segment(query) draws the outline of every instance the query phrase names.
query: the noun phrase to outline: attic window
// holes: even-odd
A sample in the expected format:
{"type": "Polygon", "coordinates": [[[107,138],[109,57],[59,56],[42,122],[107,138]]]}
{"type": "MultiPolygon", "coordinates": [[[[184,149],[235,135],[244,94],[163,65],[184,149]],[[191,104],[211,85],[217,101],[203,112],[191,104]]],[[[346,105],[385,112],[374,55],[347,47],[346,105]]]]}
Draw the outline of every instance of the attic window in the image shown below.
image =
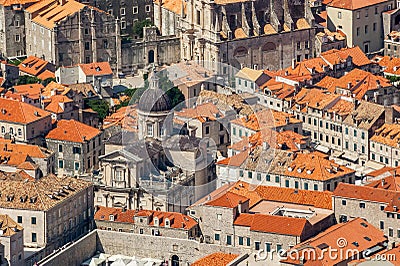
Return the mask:
{"type": "Polygon", "coordinates": [[[101,68],[100,70],[100,67],[96,67],[96,72],[100,72],[101,68]]]}
{"type": "Polygon", "coordinates": [[[323,250],[329,247],[329,245],[325,243],[321,243],[323,244],[319,244],[317,247],[321,250],[323,250]]]}
{"type": "Polygon", "coordinates": [[[368,241],[372,241],[370,240],[372,239],[366,236],[363,238],[368,241]]]}
{"type": "Polygon", "coordinates": [[[14,196],[15,195],[7,195],[6,197],[7,201],[11,202],[12,200],[13,202],[14,196]]]}
{"type": "Polygon", "coordinates": [[[355,242],[352,243],[354,246],[359,247],[359,243],[355,241],[355,242]]]}
{"type": "Polygon", "coordinates": [[[110,221],[114,221],[114,215],[109,215],[109,219],[110,221]]]}
{"type": "Polygon", "coordinates": [[[20,202],[26,202],[26,201],[28,197],[29,196],[21,196],[20,198],[20,202]]]}
{"type": "Polygon", "coordinates": [[[37,199],[36,195],[35,197],[31,197],[30,199],[30,203],[35,203],[37,199]]]}
{"type": "Polygon", "coordinates": [[[364,227],[368,227],[369,226],[365,223],[363,222],[360,224],[364,227]]]}

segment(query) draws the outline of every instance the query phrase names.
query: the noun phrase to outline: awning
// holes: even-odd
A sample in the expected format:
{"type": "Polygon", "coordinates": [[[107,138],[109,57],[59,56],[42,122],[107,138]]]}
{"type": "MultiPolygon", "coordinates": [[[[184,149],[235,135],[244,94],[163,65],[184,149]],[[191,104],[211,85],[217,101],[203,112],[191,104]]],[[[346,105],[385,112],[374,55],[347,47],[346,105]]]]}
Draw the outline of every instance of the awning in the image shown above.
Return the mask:
{"type": "Polygon", "coordinates": [[[356,163],[359,158],[358,159],[358,154],[354,153],[346,152],[340,157],[346,160],[350,161],[354,163],[356,163]]]}
{"type": "Polygon", "coordinates": [[[332,154],[333,157],[337,157],[337,158],[343,155],[344,153],[345,152],[335,150],[332,154]]]}
{"type": "Polygon", "coordinates": [[[370,160],[366,162],[365,165],[366,168],[371,168],[375,170],[378,170],[386,166],[384,165],[386,164],[381,163],[371,160],[370,160]]]}
{"type": "Polygon", "coordinates": [[[323,145],[319,145],[315,147],[316,150],[327,154],[328,152],[329,154],[330,148],[323,145]]]}

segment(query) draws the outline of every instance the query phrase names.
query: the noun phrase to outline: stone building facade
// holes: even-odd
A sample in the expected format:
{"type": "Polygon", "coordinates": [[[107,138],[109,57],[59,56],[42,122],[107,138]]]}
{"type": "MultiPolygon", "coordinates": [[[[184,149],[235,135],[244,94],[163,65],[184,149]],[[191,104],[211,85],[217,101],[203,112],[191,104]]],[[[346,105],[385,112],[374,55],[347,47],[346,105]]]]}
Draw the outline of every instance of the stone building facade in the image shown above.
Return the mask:
{"type": "Polygon", "coordinates": [[[215,68],[214,63],[225,63],[237,68],[246,67],[262,69],[281,69],[290,65],[293,59],[298,61],[314,56],[314,45],[313,41],[315,36],[314,19],[307,1],[284,1],[272,1],[268,2],[262,1],[249,2],[231,1],[207,1],[203,3],[192,1],[186,2],[186,14],[180,20],[181,38],[181,56],[183,60],[207,61],[210,67],[215,68]]]}
{"type": "Polygon", "coordinates": [[[1,182],[2,197],[1,195],[0,208],[1,212],[8,215],[19,224],[24,227],[24,243],[25,247],[29,247],[36,251],[37,261],[42,257],[49,254],[58,248],[75,239],[93,228],[93,185],[87,182],[70,177],[58,178],[53,175],[49,175],[37,180],[27,180],[18,174],[6,175],[1,182]]]}
{"type": "Polygon", "coordinates": [[[26,55],[26,50],[25,41],[26,37],[25,30],[25,16],[23,8],[30,5],[37,1],[24,1],[24,4],[22,4],[18,1],[11,1],[7,2],[3,2],[0,6],[0,15],[1,19],[0,24],[0,45],[1,55],[8,58],[13,57],[20,57],[26,55]]]}
{"type": "Polygon", "coordinates": [[[59,175],[69,175],[74,176],[90,172],[93,170],[97,170],[99,166],[99,157],[104,154],[104,144],[102,143],[103,133],[99,130],[74,120],[61,120],[57,122],[57,127],[49,132],[46,137],[46,143],[48,148],[56,153],[56,163],[55,172],[59,175]]]}
{"type": "Polygon", "coordinates": [[[400,228],[399,224],[400,214],[397,205],[400,193],[396,191],[392,191],[380,188],[362,186],[358,186],[347,184],[340,184],[333,193],[333,207],[337,221],[341,223],[345,222],[356,217],[361,217],[374,226],[384,232],[391,242],[398,242],[400,238],[400,228]]]}
{"type": "Polygon", "coordinates": [[[119,28],[117,20],[111,15],[98,9],[80,3],[73,0],[55,1],[39,2],[34,4],[26,9],[25,17],[26,21],[26,49],[28,54],[43,58],[57,66],[69,66],[81,63],[87,63],[108,61],[114,71],[120,69],[120,51],[119,28]],[[55,17],[54,18],[52,9],[61,13],[63,18],[55,17]]]}
{"type": "Polygon", "coordinates": [[[136,39],[140,37],[133,33],[133,29],[136,23],[146,20],[153,22],[153,2],[150,0],[121,1],[116,0],[110,1],[102,0],[98,1],[92,0],[82,1],[83,2],[87,2],[91,5],[96,7],[110,14],[119,19],[120,26],[121,32],[121,37],[131,37],[136,39]]]}

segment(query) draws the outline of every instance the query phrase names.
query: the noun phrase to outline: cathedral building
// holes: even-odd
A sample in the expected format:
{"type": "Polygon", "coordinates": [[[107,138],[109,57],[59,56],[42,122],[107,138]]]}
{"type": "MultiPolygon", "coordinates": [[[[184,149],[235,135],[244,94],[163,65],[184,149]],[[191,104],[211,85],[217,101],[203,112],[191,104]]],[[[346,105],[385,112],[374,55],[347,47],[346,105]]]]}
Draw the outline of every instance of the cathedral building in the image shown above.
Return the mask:
{"type": "MultiPolygon", "coordinates": [[[[260,0],[250,1],[224,0],[189,1],[177,0],[165,0],[162,5],[167,9],[172,6],[170,12],[175,12],[175,16],[168,16],[162,19],[158,19],[159,7],[155,5],[155,23],[159,28],[164,29],[166,25],[178,25],[178,30],[174,33],[181,36],[181,59],[186,60],[205,61],[204,65],[217,69],[216,63],[222,63],[231,65],[237,68],[249,67],[255,69],[268,69],[273,70],[280,69],[290,66],[293,60],[300,61],[314,56],[314,40],[316,32],[313,15],[307,1],[303,0],[272,0],[264,1],[260,0]],[[179,21],[176,23],[176,16],[179,16],[179,21]],[[171,2],[176,2],[173,6],[171,2]]],[[[224,69],[220,69],[223,74],[224,69]]]]}
{"type": "Polygon", "coordinates": [[[176,130],[173,126],[173,112],[171,102],[166,93],[159,88],[159,80],[154,72],[149,82],[150,86],[142,95],[137,106],[137,139],[120,138],[119,143],[112,143],[113,149],[108,149],[108,153],[100,157],[101,175],[96,181],[96,204],[108,207],[121,207],[129,209],[143,209],[184,212],[185,208],[193,203],[214,189],[212,182],[215,178],[215,167],[212,163],[215,159],[207,149],[208,143],[202,139],[183,134],[184,130],[176,130]]]}

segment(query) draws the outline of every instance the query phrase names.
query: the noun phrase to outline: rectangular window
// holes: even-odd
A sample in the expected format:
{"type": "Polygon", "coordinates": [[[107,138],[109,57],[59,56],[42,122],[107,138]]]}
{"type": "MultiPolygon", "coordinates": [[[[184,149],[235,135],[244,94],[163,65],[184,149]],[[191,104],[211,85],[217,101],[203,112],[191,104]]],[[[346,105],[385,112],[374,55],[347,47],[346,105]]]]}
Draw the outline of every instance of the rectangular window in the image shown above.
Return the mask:
{"type": "Polygon", "coordinates": [[[275,182],[278,183],[280,182],[280,176],[275,176],[275,182]]]}
{"type": "Polygon", "coordinates": [[[255,244],[255,250],[260,250],[260,242],[256,241],[255,244]]]}
{"type": "Polygon", "coordinates": [[[251,245],[251,241],[250,238],[247,238],[247,244],[246,242],[247,246],[249,246],[251,245]]]}
{"type": "Polygon", "coordinates": [[[36,217],[31,217],[31,224],[36,224],[36,217]]]}
{"type": "Polygon", "coordinates": [[[380,229],[383,230],[384,230],[384,221],[380,221],[380,229]]]}
{"type": "Polygon", "coordinates": [[[150,12],[151,10],[151,6],[150,5],[146,5],[145,10],[146,8],[146,12],[150,12]]]}
{"type": "Polygon", "coordinates": [[[314,191],[318,191],[318,184],[314,184],[314,191]]]}
{"type": "Polygon", "coordinates": [[[85,42],[85,50],[89,50],[90,48],[90,43],[89,42],[85,42]]]}
{"type": "Polygon", "coordinates": [[[365,25],[365,34],[368,34],[368,25],[365,25]]]}
{"type": "Polygon", "coordinates": [[[360,17],[360,11],[357,11],[356,14],[356,18],[359,19],[360,17]]]}
{"type": "Polygon", "coordinates": [[[81,148],[79,147],[73,147],[73,154],[81,154],[81,148]]]}
{"type": "Polygon", "coordinates": [[[238,239],[239,245],[243,245],[243,241],[244,243],[243,238],[244,237],[239,236],[238,239]]]}
{"type": "Polygon", "coordinates": [[[360,208],[364,208],[365,210],[365,203],[364,202],[360,202],[359,205],[360,208]]]}
{"type": "Polygon", "coordinates": [[[346,200],[342,200],[342,205],[345,206],[347,205],[347,201],[346,200]]]}
{"type": "Polygon", "coordinates": [[[266,176],[266,181],[270,181],[270,175],[268,173],[266,176]]]}
{"type": "Polygon", "coordinates": [[[373,23],[373,31],[377,31],[376,30],[377,23],[373,23]]]}
{"type": "Polygon", "coordinates": [[[15,36],[15,42],[20,42],[21,38],[20,40],[20,35],[18,34],[16,35],[15,36]]]}
{"type": "Polygon", "coordinates": [[[278,252],[282,249],[282,245],[281,244],[277,244],[277,252],[278,252]]]}
{"type": "Polygon", "coordinates": [[[257,180],[260,181],[261,181],[261,174],[259,173],[257,173],[257,180]]]}
{"type": "Polygon", "coordinates": [[[125,14],[125,8],[121,8],[120,11],[120,13],[123,17],[125,14]]]}
{"type": "Polygon", "coordinates": [[[80,163],[79,162],[75,162],[74,165],[75,172],[76,171],[78,171],[80,167],[80,163]]]}
{"type": "Polygon", "coordinates": [[[59,144],[58,147],[58,152],[63,152],[63,148],[62,144],[59,144]]]}
{"type": "Polygon", "coordinates": [[[228,235],[227,238],[227,245],[231,245],[232,243],[232,236],[228,235]]]}
{"type": "Polygon", "coordinates": [[[285,187],[289,188],[290,185],[289,180],[285,180],[285,187]]]}
{"type": "Polygon", "coordinates": [[[340,12],[338,12],[338,19],[342,19],[342,13],[340,12]]]}
{"type": "Polygon", "coordinates": [[[135,6],[133,8],[133,14],[137,14],[138,12],[138,8],[139,7],[135,6]]]}
{"type": "Polygon", "coordinates": [[[271,252],[271,243],[265,243],[266,250],[264,251],[268,252],[271,252]]]}
{"type": "Polygon", "coordinates": [[[356,35],[359,36],[360,34],[360,27],[357,27],[356,30],[356,35]]]}
{"type": "Polygon", "coordinates": [[[299,182],[297,181],[295,181],[295,188],[298,189],[299,187],[299,182]]]}
{"type": "Polygon", "coordinates": [[[33,243],[37,242],[37,234],[36,233],[32,233],[31,235],[31,239],[33,243]]]}
{"type": "Polygon", "coordinates": [[[22,216],[17,216],[17,223],[21,224],[22,222],[22,216]]]}
{"type": "Polygon", "coordinates": [[[308,183],[304,183],[304,190],[308,190],[309,188],[309,187],[308,183]]]}
{"type": "Polygon", "coordinates": [[[109,40],[103,40],[103,47],[104,49],[108,49],[109,48],[108,41],[109,40]]]}
{"type": "Polygon", "coordinates": [[[250,178],[251,180],[252,176],[252,172],[248,172],[248,178],[250,178]]]}
{"type": "Polygon", "coordinates": [[[64,168],[64,164],[63,160],[59,160],[58,163],[58,168],[64,168]]]}

